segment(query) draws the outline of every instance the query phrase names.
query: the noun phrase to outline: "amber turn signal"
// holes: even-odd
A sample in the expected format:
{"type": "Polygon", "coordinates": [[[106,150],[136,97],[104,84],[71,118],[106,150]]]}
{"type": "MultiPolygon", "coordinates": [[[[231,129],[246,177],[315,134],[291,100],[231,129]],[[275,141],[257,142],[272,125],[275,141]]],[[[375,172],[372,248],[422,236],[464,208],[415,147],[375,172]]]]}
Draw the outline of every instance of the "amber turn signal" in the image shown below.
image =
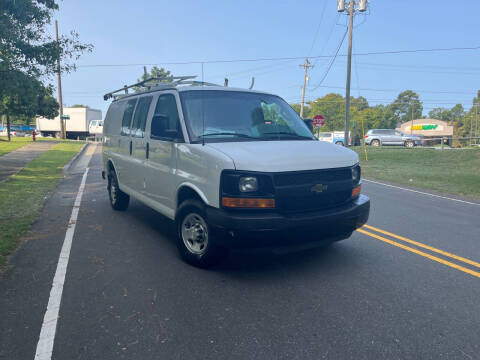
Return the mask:
{"type": "Polygon", "coordinates": [[[237,208],[275,208],[275,199],[253,198],[240,198],[222,197],[222,206],[226,207],[237,208]]]}
{"type": "Polygon", "coordinates": [[[352,197],[354,197],[358,196],[361,192],[361,185],[360,185],[356,186],[356,187],[352,189],[352,197]]]}

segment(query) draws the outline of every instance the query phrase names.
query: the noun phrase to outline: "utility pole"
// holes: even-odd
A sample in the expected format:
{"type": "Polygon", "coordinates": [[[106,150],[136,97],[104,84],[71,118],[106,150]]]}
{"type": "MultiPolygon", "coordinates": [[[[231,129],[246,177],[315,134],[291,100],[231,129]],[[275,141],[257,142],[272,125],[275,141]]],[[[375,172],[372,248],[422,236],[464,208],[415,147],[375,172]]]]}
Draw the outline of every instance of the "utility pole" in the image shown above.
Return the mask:
{"type": "Polygon", "coordinates": [[[347,66],[346,94],[346,108],[345,115],[346,113],[345,124],[344,141],[344,145],[348,147],[349,143],[348,138],[349,140],[350,118],[350,97],[351,75],[351,65],[352,49],[353,27],[354,12],[355,12],[354,6],[354,2],[355,1],[351,0],[348,5],[349,25],[348,55],[347,66]]]}
{"type": "Polygon", "coordinates": [[[478,108],[479,104],[477,101],[476,105],[475,126],[475,144],[477,144],[478,130],[478,108]]]}
{"type": "Polygon", "coordinates": [[[337,0],[337,12],[344,12],[347,7],[347,14],[349,17],[349,35],[348,50],[347,69],[346,92],[346,101],[345,122],[344,143],[345,147],[349,145],[350,125],[350,96],[351,74],[352,43],[353,35],[353,24],[355,12],[365,12],[367,8],[367,4],[368,0],[350,0],[346,7],[345,0],[337,0]],[[358,4],[357,8],[354,7],[358,4]]]}
{"type": "Polygon", "coordinates": [[[306,63],[298,65],[301,67],[304,67],[304,83],[302,89],[301,107],[300,110],[300,116],[303,120],[304,103],[305,95],[306,85],[308,78],[308,69],[314,67],[314,65],[310,64],[310,63],[307,57],[306,59],[305,62],[306,63]]]}
{"type": "Polygon", "coordinates": [[[413,115],[414,107],[413,98],[412,101],[410,105],[411,107],[411,133],[410,135],[414,134],[413,133],[413,115]]]}
{"type": "Polygon", "coordinates": [[[62,90],[61,83],[61,76],[60,53],[59,38],[58,27],[58,23],[56,19],[55,21],[56,34],[57,50],[57,68],[58,90],[59,111],[60,125],[60,137],[63,139],[67,138],[66,137],[66,133],[64,125],[63,112],[62,90]]]}

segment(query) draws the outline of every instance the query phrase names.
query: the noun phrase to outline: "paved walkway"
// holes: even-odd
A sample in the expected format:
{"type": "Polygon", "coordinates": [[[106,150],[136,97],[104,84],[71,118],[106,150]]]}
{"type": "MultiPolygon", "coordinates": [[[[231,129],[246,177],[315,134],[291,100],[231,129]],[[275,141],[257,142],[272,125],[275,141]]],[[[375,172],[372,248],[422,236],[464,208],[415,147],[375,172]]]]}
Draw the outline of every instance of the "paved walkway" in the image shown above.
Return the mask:
{"type": "Polygon", "coordinates": [[[9,177],[15,174],[25,167],[28,163],[39,156],[44,152],[50,149],[56,143],[44,142],[33,142],[19,149],[6,154],[0,157],[0,182],[4,181],[9,177]]]}

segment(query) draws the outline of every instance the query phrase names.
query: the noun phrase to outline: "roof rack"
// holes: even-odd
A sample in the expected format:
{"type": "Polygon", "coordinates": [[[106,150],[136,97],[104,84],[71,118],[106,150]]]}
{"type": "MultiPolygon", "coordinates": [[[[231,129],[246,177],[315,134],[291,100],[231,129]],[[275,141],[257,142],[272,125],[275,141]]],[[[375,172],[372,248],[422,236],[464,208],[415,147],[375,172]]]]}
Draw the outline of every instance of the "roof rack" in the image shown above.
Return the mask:
{"type": "Polygon", "coordinates": [[[162,76],[158,77],[152,77],[141,81],[131,85],[126,85],[122,88],[108,93],[103,96],[105,101],[113,97],[115,99],[129,95],[128,89],[135,87],[142,87],[146,88],[145,91],[149,91],[156,88],[175,87],[178,85],[207,86],[219,86],[221,85],[200,81],[191,80],[196,78],[197,76],[162,76]],[[124,92],[124,94],[116,94],[120,92],[124,92]],[[152,82],[156,82],[152,84],[148,84],[152,82]]]}

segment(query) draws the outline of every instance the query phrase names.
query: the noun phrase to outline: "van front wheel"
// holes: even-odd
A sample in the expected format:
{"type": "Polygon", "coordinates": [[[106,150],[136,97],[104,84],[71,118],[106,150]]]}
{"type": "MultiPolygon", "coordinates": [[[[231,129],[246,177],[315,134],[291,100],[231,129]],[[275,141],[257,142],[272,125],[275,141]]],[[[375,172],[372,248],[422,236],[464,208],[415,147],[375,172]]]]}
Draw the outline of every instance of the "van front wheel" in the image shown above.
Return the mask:
{"type": "Polygon", "coordinates": [[[208,224],[203,204],[199,201],[195,200],[187,200],[180,205],[178,210],[176,219],[177,227],[177,247],[182,258],[188,263],[194,266],[205,268],[215,265],[223,259],[228,253],[227,249],[217,244],[216,241],[220,234],[216,234],[215,232],[208,224]]]}
{"type": "Polygon", "coordinates": [[[107,189],[109,194],[110,204],[114,210],[123,211],[128,208],[130,198],[127,194],[120,190],[117,177],[115,171],[109,171],[108,176],[108,182],[107,189]]]}

